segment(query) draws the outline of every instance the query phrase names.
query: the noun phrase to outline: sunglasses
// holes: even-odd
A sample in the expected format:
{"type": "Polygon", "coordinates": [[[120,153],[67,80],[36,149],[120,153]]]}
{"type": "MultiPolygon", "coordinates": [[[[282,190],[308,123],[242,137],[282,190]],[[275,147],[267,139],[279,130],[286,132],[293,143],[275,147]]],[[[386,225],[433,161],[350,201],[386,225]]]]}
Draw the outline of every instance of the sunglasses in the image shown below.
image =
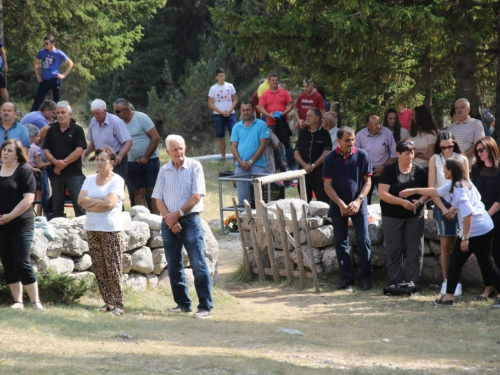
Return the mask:
{"type": "Polygon", "coordinates": [[[410,140],[411,141],[406,141],[402,143],[401,142],[401,147],[404,148],[408,148],[406,147],[410,146],[414,147],[414,142],[410,140]]]}
{"type": "Polygon", "coordinates": [[[444,151],[447,150],[453,149],[454,147],[454,145],[451,145],[447,146],[440,146],[440,149],[444,151]]]}
{"type": "Polygon", "coordinates": [[[8,140],[8,133],[6,130],[4,133],[4,141],[8,140]]]}
{"type": "Polygon", "coordinates": [[[479,148],[476,150],[478,154],[483,153],[484,152],[486,148],[484,146],[483,148],[479,148]]]}
{"type": "Polygon", "coordinates": [[[114,112],[117,114],[119,114],[127,108],[124,108],[117,110],[115,108],[114,112]]]}

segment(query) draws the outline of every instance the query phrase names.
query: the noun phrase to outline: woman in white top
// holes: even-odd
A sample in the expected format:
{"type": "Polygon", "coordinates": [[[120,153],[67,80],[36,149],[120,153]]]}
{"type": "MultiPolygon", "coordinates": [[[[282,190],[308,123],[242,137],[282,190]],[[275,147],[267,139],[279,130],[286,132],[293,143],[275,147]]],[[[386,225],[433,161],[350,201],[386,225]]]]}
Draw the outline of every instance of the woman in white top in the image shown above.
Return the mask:
{"type": "MultiPolygon", "coordinates": [[[[447,274],[451,252],[459,230],[458,222],[457,218],[450,209],[452,204],[443,198],[437,197],[433,197],[434,204],[434,218],[437,223],[441,249],[441,263],[443,279],[441,290],[442,295],[446,294],[447,282],[447,274]]],[[[439,188],[448,183],[444,173],[445,165],[445,161],[453,157],[463,163],[466,178],[469,179],[469,168],[468,159],[463,155],[455,138],[451,132],[447,131],[441,131],[437,138],[434,149],[434,154],[429,161],[429,165],[428,186],[439,188]]],[[[462,286],[458,282],[454,295],[459,297],[462,293],[462,286]]]]}
{"type": "MultiPolygon", "coordinates": [[[[466,176],[464,165],[460,160],[450,158],[445,161],[444,173],[447,180],[452,180],[438,188],[414,188],[401,191],[400,196],[405,197],[418,194],[444,198],[452,203],[451,211],[457,213],[461,234],[455,244],[450,259],[446,294],[441,298],[434,301],[435,305],[442,306],[453,306],[453,295],[459,280],[462,268],[472,253],[474,253],[480,267],[482,275],[488,275],[496,289],[500,292],[500,272],[493,263],[492,254],[493,222],[481,200],[481,196],[475,187],[466,176]]],[[[493,307],[500,307],[500,294],[498,294],[493,307]]]]}
{"type": "Polygon", "coordinates": [[[410,139],[415,143],[415,156],[414,163],[423,167],[427,170],[429,164],[429,160],[434,153],[434,147],[438,133],[438,129],[430,111],[426,106],[422,105],[414,108],[412,114],[412,119],[410,129],[410,139]]]}
{"type": "Polygon", "coordinates": [[[96,149],[95,154],[96,169],[98,173],[87,177],[79,195],[78,202],[87,212],[84,228],[87,232],[89,249],[98,286],[105,303],[99,310],[103,312],[110,312],[116,315],[122,315],[124,310],[123,301],[122,272],[122,255],[123,251],[122,232],[124,228],[123,221],[121,214],[124,197],[124,180],[117,174],[113,173],[113,167],[115,163],[116,155],[109,147],[96,149]]]}

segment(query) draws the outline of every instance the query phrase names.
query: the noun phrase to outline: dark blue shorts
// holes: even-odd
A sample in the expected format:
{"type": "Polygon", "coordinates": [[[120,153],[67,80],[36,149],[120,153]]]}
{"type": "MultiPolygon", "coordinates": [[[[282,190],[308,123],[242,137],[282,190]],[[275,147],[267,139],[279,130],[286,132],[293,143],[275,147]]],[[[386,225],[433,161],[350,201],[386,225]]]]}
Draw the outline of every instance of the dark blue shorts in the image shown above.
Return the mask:
{"type": "Polygon", "coordinates": [[[224,138],[225,136],[225,127],[227,126],[228,131],[230,136],[231,136],[232,129],[236,122],[236,117],[235,112],[228,117],[225,117],[219,114],[214,114],[213,116],[215,124],[216,132],[216,137],[219,138],[224,138]]]}
{"type": "Polygon", "coordinates": [[[158,157],[150,159],[146,165],[141,165],[137,162],[132,162],[128,161],[127,167],[127,171],[128,187],[130,191],[134,191],[143,188],[154,188],[160,167],[160,161],[158,157]]]}
{"type": "Polygon", "coordinates": [[[42,191],[42,176],[43,172],[39,173],[36,173],[34,174],[36,182],[36,190],[38,191],[42,191]]]}
{"type": "MultiPolygon", "coordinates": [[[[438,230],[438,236],[447,236],[453,237],[458,235],[459,228],[458,225],[458,220],[457,215],[451,222],[445,217],[436,204],[434,207],[434,218],[437,224],[438,230]]],[[[446,208],[450,208],[451,204],[442,198],[441,199],[446,208]]]]}

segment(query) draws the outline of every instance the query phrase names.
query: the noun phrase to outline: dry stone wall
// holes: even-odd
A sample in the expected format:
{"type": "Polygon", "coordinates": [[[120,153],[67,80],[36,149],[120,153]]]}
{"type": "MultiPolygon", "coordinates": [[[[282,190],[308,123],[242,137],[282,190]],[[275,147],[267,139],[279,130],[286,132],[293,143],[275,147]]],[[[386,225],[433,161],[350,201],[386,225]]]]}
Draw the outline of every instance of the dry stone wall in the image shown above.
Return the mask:
{"type": "MultiPolygon", "coordinates": [[[[128,212],[121,213],[125,228],[123,233],[124,251],[122,256],[124,280],[125,285],[141,291],[147,287],[171,287],[167,271],[168,267],[164,251],[161,233],[161,216],[151,214],[147,208],[140,206],[135,206],[128,212]]],[[[92,273],[92,263],[88,248],[86,232],[83,228],[85,216],[72,219],[60,218],[53,219],[48,223],[54,228],[56,235],[53,241],[49,241],[44,234],[43,229],[35,229],[31,259],[36,271],[44,273],[50,266],[57,274],[66,273],[74,277],[81,279],[92,273]]],[[[212,283],[216,284],[218,280],[218,244],[208,224],[202,220],[205,237],[205,256],[212,283]]],[[[191,287],[194,285],[194,278],[186,251],[183,249],[186,276],[191,287]]]]}
{"type": "MultiPolygon", "coordinates": [[[[329,207],[327,203],[313,201],[308,204],[300,200],[294,199],[286,199],[266,204],[270,220],[276,218],[276,203],[284,210],[285,220],[290,219],[290,203],[294,204],[298,213],[302,211],[301,205],[305,204],[307,209],[307,217],[314,254],[314,263],[317,272],[327,275],[340,272],[334,245],[334,233],[331,219],[327,216],[329,207]]],[[[426,218],[424,230],[424,257],[421,281],[425,283],[441,284],[442,278],[440,259],[441,251],[436,222],[426,218]]],[[[384,233],[382,227],[380,204],[374,204],[367,207],[371,218],[368,229],[371,242],[371,257],[373,270],[385,272],[387,258],[384,243],[384,233]]],[[[475,284],[483,282],[476,259],[473,254],[464,267],[462,273],[461,282],[465,284],[475,284]]],[[[274,246],[276,250],[276,259],[279,268],[285,269],[282,242],[277,224],[272,226],[274,246]]],[[[359,266],[357,246],[354,227],[349,225],[349,238],[351,250],[355,266],[359,266]]],[[[299,233],[302,250],[305,259],[309,259],[306,237],[301,228],[299,233]]],[[[243,233],[247,246],[252,247],[248,225],[242,225],[243,233]]],[[[252,248],[249,253],[252,266],[256,268],[256,264],[252,248]]],[[[264,267],[270,267],[270,262],[266,252],[264,259],[264,267]]],[[[297,267],[297,255],[292,251],[291,258],[297,267]]],[[[286,229],[292,234],[291,228],[286,229]]],[[[289,251],[294,249],[289,245],[289,251]]],[[[247,216],[243,212],[242,217],[247,216]]]]}

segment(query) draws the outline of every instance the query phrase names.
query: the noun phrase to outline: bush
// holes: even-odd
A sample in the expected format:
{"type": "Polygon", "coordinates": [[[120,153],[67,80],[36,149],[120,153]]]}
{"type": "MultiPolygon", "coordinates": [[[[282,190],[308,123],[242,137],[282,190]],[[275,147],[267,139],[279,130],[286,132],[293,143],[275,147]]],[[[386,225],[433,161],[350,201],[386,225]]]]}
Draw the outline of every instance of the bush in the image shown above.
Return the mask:
{"type": "MultiPolygon", "coordinates": [[[[37,275],[39,290],[40,300],[44,303],[50,302],[60,304],[68,304],[77,300],[83,296],[90,289],[90,283],[88,278],[81,280],[79,280],[66,274],[59,275],[49,268],[46,273],[37,275]]],[[[12,296],[6,281],[3,268],[0,268],[0,303],[12,303],[12,296]]]]}

